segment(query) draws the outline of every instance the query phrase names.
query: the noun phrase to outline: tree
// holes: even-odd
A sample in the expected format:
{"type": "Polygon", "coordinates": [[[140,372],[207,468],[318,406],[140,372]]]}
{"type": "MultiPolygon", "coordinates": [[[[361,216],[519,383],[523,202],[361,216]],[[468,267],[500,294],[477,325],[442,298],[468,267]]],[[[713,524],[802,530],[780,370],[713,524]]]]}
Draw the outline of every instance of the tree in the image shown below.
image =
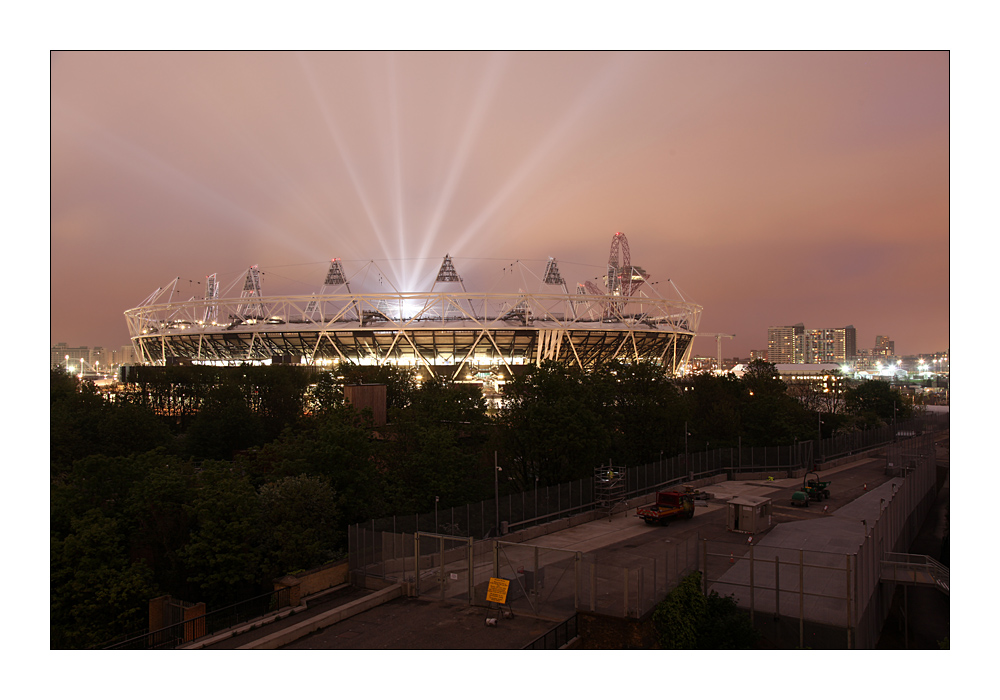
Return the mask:
{"type": "Polygon", "coordinates": [[[264,443],[262,421],[249,405],[245,391],[237,382],[231,379],[209,390],[201,409],[192,421],[186,433],[184,442],[188,454],[201,459],[231,460],[235,452],[264,443]]]}
{"type": "Polygon", "coordinates": [[[119,636],[142,632],[146,625],[149,599],[157,594],[151,571],[142,562],[131,562],[128,557],[119,521],[105,516],[99,509],[92,509],[72,521],[69,534],[64,539],[54,535],[50,539],[50,643],[53,648],[85,649],[106,643],[119,636]]]}
{"type": "Polygon", "coordinates": [[[196,494],[190,510],[193,520],[190,542],[180,550],[179,557],[188,572],[188,582],[197,587],[181,595],[190,600],[201,600],[210,605],[225,605],[250,597],[261,592],[262,577],[260,547],[261,534],[257,495],[248,479],[236,472],[229,463],[221,462],[205,462],[199,475],[196,494]]]}
{"type": "Polygon", "coordinates": [[[179,593],[187,588],[187,574],[178,554],[188,542],[192,523],[191,507],[194,499],[196,478],[192,466],[180,460],[163,455],[130,489],[123,508],[124,521],[127,525],[129,547],[133,558],[142,560],[152,569],[155,580],[162,590],[179,593]]]}
{"type": "Polygon", "coordinates": [[[263,486],[259,493],[261,528],[263,533],[262,556],[263,579],[269,580],[297,570],[315,567],[334,559],[338,554],[337,544],[340,521],[337,511],[337,497],[326,477],[300,475],[283,479],[263,486]]]}
{"type": "Polygon", "coordinates": [[[690,435],[690,443],[692,451],[700,451],[705,444],[710,442],[717,447],[726,446],[736,446],[742,433],[743,398],[747,389],[732,373],[723,375],[697,374],[689,381],[683,394],[689,418],[688,428],[690,435]]]}
{"type": "Polygon", "coordinates": [[[497,417],[503,432],[504,448],[514,481],[522,489],[534,484],[536,475],[541,486],[592,477],[594,469],[609,459],[610,439],[608,425],[602,420],[601,409],[602,398],[595,390],[595,385],[577,368],[544,361],[541,365],[528,367],[524,374],[506,385],[504,404],[497,417]]]}
{"type": "Polygon", "coordinates": [[[683,450],[684,423],[687,418],[686,408],[675,385],[662,366],[647,362],[627,363],[615,361],[606,367],[590,372],[589,379],[595,384],[598,394],[604,399],[601,403],[605,423],[611,427],[611,454],[618,464],[633,466],[648,463],[659,459],[660,453],[674,454],[683,450]]]}
{"type": "MultiPolygon", "coordinates": [[[[397,512],[411,512],[423,510],[432,505],[436,495],[445,504],[462,504],[483,496],[476,492],[475,481],[486,481],[482,464],[484,460],[483,447],[486,441],[489,422],[481,390],[474,385],[431,380],[413,392],[408,406],[395,412],[394,422],[387,428],[384,451],[390,502],[397,512]]],[[[492,473],[487,479],[492,487],[492,473]]]]}
{"type": "Polygon", "coordinates": [[[776,365],[759,358],[755,358],[747,365],[745,372],[741,378],[743,385],[751,395],[760,396],[778,396],[786,394],[787,386],[781,378],[776,365]]]}
{"type": "Polygon", "coordinates": [[[845,391],[845,410],[851,415],[857,417],[863,427],[875,427],[879,425],[892,424],[894,420],[909,420],[912,414],[912,408],[909,402],[898,389],[881,380],[867,380],[845,391]]]}
{"type": "MultiPolygon", "coordinates": [[[[306,418],[293,428],[286,429],[278,439],[256,450],[237,456],[236,463],[248,476],[256,489],[286,477],[303,475],[326,477],[337,496],[337,511],[340,519],[339,536],[346,539],[347,525],[387,514],[387,471],[377,452],[371,423],[350,405],[343,404],[306,418]]],[[[344,543],[338,540],[337,547],[344,543]]]]}

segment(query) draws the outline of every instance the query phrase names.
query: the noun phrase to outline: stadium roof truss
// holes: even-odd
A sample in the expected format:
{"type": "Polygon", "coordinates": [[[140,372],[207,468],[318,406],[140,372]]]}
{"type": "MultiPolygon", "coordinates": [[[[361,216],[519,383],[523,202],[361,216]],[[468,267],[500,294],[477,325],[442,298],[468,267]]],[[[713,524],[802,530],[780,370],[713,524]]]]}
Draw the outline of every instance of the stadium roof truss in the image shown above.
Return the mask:
{"type": "Polygon", "coordinates": [[[465,365],[503,367],[512,373],[512,366],[552,360],[589,368],[614,359],[656,361],[674,372],[687,361],[700,320],[701,307],[690,302],[653,298],[639,294],[627,297],[604,294],[571,294],[565,293],[514,293],[488,294],[465,292],[355,293],[290,296],[261,296],[257,287],[249,304],[246,296],[157,303],[156,292],[140,306],[125,312],[130,335],[141,362],[161,365],[177,359],[209,363],[261,362],[277,356],[300,356],[305,363],[352,362],[362,364],[397,364],[423,366],[434,376],[447,372],[456,378],[465,365]]]}

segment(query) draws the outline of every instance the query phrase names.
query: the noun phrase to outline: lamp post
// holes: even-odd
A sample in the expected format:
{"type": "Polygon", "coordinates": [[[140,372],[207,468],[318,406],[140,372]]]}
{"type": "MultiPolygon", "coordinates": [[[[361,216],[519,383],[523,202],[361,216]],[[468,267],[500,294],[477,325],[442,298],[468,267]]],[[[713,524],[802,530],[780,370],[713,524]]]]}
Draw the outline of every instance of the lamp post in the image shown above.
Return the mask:
{"type": "Polygon", "coordinates": [[[495,469],[494,473],[495,479],[495,496],[496,518],[496,533],[499,538],[500,523],[498,487],[498,474],[501,469],[498,465],[497,458],[497,453],[495,450],[495,469]]]}
{"type": "Polygon", "coordinates": [[[438,508],[439,496],[435,495],[435,534],[439,534],[438,517],[438,508]]]}
{"type": "Polygon", "coordinates": [[[688,458],[688,424],[685,420],[684,427],[684,436],[685,454],[685,458],[684,462],[685,470],[687,470],[688,458]]]}
{"type": "Polygon", "coordinates": [[[537,508],[538,484],[539,478],[537,474],[536,474],[534,479],[535,483],[534,496],[534,512],[536,519],[538,515],[537,508]]]}

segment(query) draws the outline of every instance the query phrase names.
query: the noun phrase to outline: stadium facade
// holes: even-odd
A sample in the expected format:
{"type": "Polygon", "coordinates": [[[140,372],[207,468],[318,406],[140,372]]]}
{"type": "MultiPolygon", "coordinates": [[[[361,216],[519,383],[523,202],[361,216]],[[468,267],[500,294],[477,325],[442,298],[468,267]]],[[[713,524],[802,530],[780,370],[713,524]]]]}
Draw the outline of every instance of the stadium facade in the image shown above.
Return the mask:
{"type": "MultiPolygon", "coordinates": [[[[157,290],[142,305],[124,312],[132,341],[142,364],[229,364],[286,362],[320,366],[341,363],[406,365],[424,369],[428,375],[460,380],[519,373],[519,368],[549,360],[589,368],[614,360],[656,362],[675,373],[687,362],[703,309],[697,304],[654,296],[645,271],[630,264],[625,235],[616,233],[602,289],[590,281],[578,285],[575,293],[570,293],[554,259],[548,260],[537,291],[484,293],[467,290],[450,257],[446,255],[429,292],[356,293],[350,290],[351,282],[339,258],[331,261],[325,282],[316,294],[268,297],[261,293],[259,269],[251,267],[243,278],[242,293],[224,298],[213,275],[207,278],[205,298],[161,303],[162,296],[173,297],[166,289],[157,290]]],[[[371,261],[354,274],[355,278],[375,263],[371,261]]]]}

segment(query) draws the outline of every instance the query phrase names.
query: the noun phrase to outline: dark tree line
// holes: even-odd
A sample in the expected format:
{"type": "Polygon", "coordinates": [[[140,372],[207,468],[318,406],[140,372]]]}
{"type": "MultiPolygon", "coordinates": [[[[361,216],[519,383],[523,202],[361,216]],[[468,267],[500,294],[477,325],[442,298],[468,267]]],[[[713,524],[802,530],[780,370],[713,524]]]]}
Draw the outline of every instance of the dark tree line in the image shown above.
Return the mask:
{"type": "MultiPolygon", "coordinates": [[[[506,404],[494,413],[488,410],[478,386],[438,381],[416,382],[411,371],[393,367],[341,367],[339,375],[295,367],[142,367],[125,390],[110,398],[56,369],[50,379],[51,441],[51,644],[58,648],[86,648],[145,628],[148,598],[164,594],[216,608],[270,590],[273,578],[333,561],[345,553],[348,525],[374,518],[432,510],[437,496],[442,508],[493,498],[495,453],[510,477],[502,488],[520,490],[589,477],[600,464],[637,465],[684,451],[686,425],[690,451],[722,446],[780,444],[815,437],[816,418],[786,393],[772,366],[759,362],[744,378],[700,376],[679,384],[651,364],[614,364],[594,373],[549,363],[529,368],[505,387],[506,404]],[[385,383],[389,424],[375,428],[369,413],[357,411],[344,400],[344,383],[385,383]]],[[[902,411],[902,400],[878,386],[863,386],[849,401],[855,420],[866,425],[902,411]]]]}

